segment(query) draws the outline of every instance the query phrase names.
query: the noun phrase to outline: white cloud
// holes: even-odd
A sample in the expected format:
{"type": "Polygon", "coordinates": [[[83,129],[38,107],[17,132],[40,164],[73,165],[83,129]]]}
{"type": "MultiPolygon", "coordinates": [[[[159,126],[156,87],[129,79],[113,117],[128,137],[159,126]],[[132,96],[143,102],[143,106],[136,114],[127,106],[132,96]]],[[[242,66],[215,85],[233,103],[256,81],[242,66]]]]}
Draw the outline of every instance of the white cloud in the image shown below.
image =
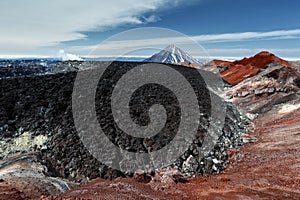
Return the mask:
{"type": "MultiPolygon", "coordinates": [[[[69,46],[63,47],[56,45],[62,42],[84,39],[88,37],[82,33],[85,31],[103,31],[126,24],[142,24],[155,22],[161,20],[159,16],[156,15],[157,11],[188,4],[183,0],[150,0],[146,1],[134,0],[101,1],[97,0],[53,0],[49,1],[43,0],[11,0],[7,1],[0,1],[0,22],[1,26],[0,37],[0,55],[56,55],[60,48],[64,48],[69,52],[79,55],[85,56],[96,44],[92,46],[69,46]]],[[[300,38],[300,29],[292,30],[281,30],[261,32],[251,32],[229,33],[190,36],[190,38],[200,43],[224,42],[254,40],[280,40],[300,38]]],[[[129,46],[137,48],[150,47],[162,48],[172,43],[183,45],[190,41],[183,37],[167,37],[159,36],[152,38],[133,37],[141,39],[118,41],[111,41],[102,46],[107,55],[119,54],[115,49],[123,49],[129,46]]],[[[235,52],[249,54],[258,49],[218,49],[210,50],[211,54],[235,54],[235,52]]],[[[294,51],[275,49],[274,52],[279,52],[285,55],[294,55],[300,51],[294,51]]],[[[187,3],[189,4],[198,0],[191,0],[187,3]]],[[[198,53],[191,50],[193,55],[198,53]]]]}
{"type": "Polygon", "coordinates": [[[264,40],[275,39],[280,40],[294,38],[300,38],[300,29],[296,29],[292,30],[282,30],[266,32],[248,32],[232,33],[216,34],[204,35],[192,36],[182,37],[184,36],[176,37],[166,37],[162,36],[158,38],[146,38],[135,40],[111,41],[105,44],[108,48],[121,48],[129,45],[138,47],[160,45],[166,45],[174,43],[179,44],[184,44],[191,41],[189,40],[191,39],[200,43],[215,42],[230,42],[235,41],[256,40],[260,40],[258,39],[264,40]]]}
{"type": "MultiPolygon", "coordinates": [[[[172,31],[174,34],[168,35],[169,31],[166,29],[158,29],[153,31],[150,27],[147,32],[147,28],[142,30],[128,33],[120,34],[123,35],[130,35],[129,39],[124,39],[120,40],[120,36],[116,36],[116,39],[112,39],[101,44],[97,49],[95,45],[91,46],[82,46],[72,47],[69,51],[74,51],[78,54],[85,55],[93,49],[96,48],[95,54],[92,56],[107,56],[120,55],[130,47],[130,49],[138,49],[153,48],[160,49],[170,44],[176,44],[190,53],[195,56],[199,55],[198,49],[194,49],[190,44],[192,39],[200,44],[220,42],[244,41],[253,40],[255,41],[260,40],[283,40],[293,38],[300,38],[300,29],[288,30],[281,30],[265,32],[247,32],[235,33],[213,34],[209,35],[185,36],[172,31]],[[138,35],[131,35],[136,34],[138,35]]],[[[250,49],[246,47],[238,48],[226,48],[223,44],[221,48],[209,49],[208,54],[222,56],[228,56],[232,55],[237,56],[248,56],[263,50],[268,50],[276,53],[277,52],[286,56],[290,55],[293,56],[300,52],[296,49],[291,50],[285,49],[250,49]]]]}
{"type": "Polygon", "coordinates": [[[160,17],[155,15],[152,15],[148,17],[144,17],[144,21],[147,23],[150,23],[159,21],[162,19],[160,17]]]}
{"type": "Polygon", "coordinates": [[[15,53],[38,51],[40,47],[57,45],[62,42],[87,38],[80,32],[95,30],[102,31],[125,24],[138,24],[154,22],[160,19],[155,15],[155,11],[163,9],[171,8],[185,1],[181,0],[174,2],[170,0],[151,0],[147,1],[133,0],[104,1],[94,0],[88,0],[84,1],[78,0],[53,0],[49,1],[41,0],[10,0],[8,1],[0,1],[0,11],[1,15],[0,20],[1,27],[0,36],[0,54],[17,54],[15,53]],[[152,14],[149,16],[142,16],[146,14],[152,14]]]}
{"type": "Polygon", "coordinates": [[[80,57],[76,55],[67,53],[63,50],[60,50],[58,54],[58,58],[59,58],[63,61],[69,61],[69,60],[73,61],[77,60],[78,61],[82,61],[84,60],[80,57]]]}
{"type": "Polygon", "coordinates": [[[296,38],[300,38],[300,29],[296,29],[292,30],[280,30],[265,32],[251,32],[231,33],[220,34],[202,35],[192,37],[194,40],[204,42],[217,42],[238,41],[244,40],[259,39],[285,39],[296,38]]]}

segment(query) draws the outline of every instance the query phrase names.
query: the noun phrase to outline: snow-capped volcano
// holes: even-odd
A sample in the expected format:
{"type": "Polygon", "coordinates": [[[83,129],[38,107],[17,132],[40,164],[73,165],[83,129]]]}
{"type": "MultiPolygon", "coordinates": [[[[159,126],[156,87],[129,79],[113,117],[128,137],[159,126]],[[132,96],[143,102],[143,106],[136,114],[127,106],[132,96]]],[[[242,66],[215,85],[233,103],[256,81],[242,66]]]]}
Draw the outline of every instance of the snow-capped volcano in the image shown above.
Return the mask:
{"type": "Polygon", "coordinates": [[[193,63],[200,64],[200,62],[196,59],[191,56],[190,55],[174,45],[169,45],[164,49],[159,52],[160,53],[155,54],[151,57],[146,59],[145,62],[151,62],[170,63],[175,64],[184,62],[187,63],[193,63]]]}

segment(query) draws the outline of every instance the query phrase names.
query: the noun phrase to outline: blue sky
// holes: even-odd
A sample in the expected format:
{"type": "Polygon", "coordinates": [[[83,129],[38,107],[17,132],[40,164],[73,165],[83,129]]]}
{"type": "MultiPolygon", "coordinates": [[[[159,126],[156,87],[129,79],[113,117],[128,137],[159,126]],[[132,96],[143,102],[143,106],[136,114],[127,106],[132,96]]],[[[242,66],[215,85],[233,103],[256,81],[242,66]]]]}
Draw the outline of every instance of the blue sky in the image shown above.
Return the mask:
{"type": "MultiPolygon", "coordinates": [[[[70,53],[85,56],[98,44],[115,34],[135,28],[158,27],[174,30],[189,36],[198,42],[213,57],[239,57],[250,56],[262,50],[267,50],[286,58],[300,58],[300,1],[269,0],[271,1],[247,0],[193,0],[187,3],[183,0],[151,0],[147,1],[133,0],[113,1],[113,2],[90,0],[84,1],[72,0],[42,2],[38,0],[30,0],[24,1],[12,0],[0,2],[0,9],[1,15],[0,22],[2,27],[0,34],[0,55],[13,56],[55,56],[62,49],[70,53]]],[[[127,45],[132,45],[135,39],[142,39],[155,38],[152,33],[145,36],[131,34],[131,38],[124,38],[130,41],[127,45]]],[[[197,52],[193,49],[185,49],[197,58],[197,52]]],[[[107,49],[106,55],[112,55],[115,51],[107,49]]],[[[168,44],[164,42],[160,46],[156,45],[156,48],[162,48],[168,44]]],[[[153,53],[149,50],[148,54],[153,53]]]]}

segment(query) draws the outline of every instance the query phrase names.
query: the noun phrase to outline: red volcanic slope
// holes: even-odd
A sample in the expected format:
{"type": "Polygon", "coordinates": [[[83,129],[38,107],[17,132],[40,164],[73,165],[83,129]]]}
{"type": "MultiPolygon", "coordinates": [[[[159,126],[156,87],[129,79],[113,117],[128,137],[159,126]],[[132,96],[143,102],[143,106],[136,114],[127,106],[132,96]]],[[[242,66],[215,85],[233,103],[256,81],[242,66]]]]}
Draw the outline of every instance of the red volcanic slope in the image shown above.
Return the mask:
{"type": "Polygon", "coordinates": [[[250,58],[244,58],[244,59],[232,62],[228,61],[219,60],[215,60],[213,61],[216,66],[221,70],[221,76],[229,83],[234,86],[235,85],[248,78],[251,77],[255,76],[260,70],[261,69],[265,68],[268,64],[275,62],[275,63],[279,63],[294,71],[294,69],[287,61],[277,57],[275,55],[265,51],[263,51],[250,58]]]}

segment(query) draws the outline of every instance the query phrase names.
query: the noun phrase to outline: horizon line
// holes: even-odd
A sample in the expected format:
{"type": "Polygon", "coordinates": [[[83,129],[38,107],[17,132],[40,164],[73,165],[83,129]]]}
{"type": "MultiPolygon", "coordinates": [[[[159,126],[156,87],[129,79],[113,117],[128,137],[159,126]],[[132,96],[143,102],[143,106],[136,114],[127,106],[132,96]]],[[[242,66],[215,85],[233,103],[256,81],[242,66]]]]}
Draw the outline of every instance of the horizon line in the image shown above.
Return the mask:
{"type": "MultiPolygon", "coordinates": [[[[31,59],[49,59],[62,60],[62,58],[57,56],[35,55],[0,55],[0,60],[12,60],[31,59]]],[[[132,55],[128,56],[124,55],[125,56],[107,55],[102,55],[98,56],[79,56],[80,58],[85,59],[95,59],[100,58],[98,59],[109,58],[142,58],[140,59],[145,58],[145,59],[150,57],[153,55],[132,55]]],[[[194,58],[198,59],[215,60],[213,59],[232,60],[239,60],[245,58],[245,56],[210,56],[206,57],[202,56],[193,56],[194,58]]],[[[279,57],[288,61],[300,61],[300,57],[279,57]]]]}

